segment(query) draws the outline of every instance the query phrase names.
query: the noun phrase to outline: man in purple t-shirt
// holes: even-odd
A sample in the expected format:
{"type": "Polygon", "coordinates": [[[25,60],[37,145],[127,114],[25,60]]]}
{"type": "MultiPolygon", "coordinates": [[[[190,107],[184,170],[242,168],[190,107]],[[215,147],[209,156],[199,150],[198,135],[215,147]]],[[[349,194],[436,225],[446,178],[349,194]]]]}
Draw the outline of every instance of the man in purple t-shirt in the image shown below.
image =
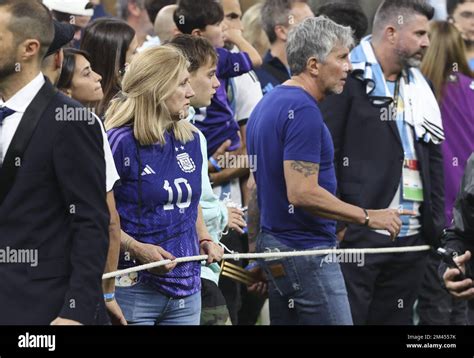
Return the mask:
{"type": "MultiPolygon", "coordinates": [[[[287,49],[289,65],[293,74],[292,78],[265,96],[256,107],[249,120],[247,130],[247,145],[249,155],[255,155],[258,160],[257,169],[254,173],[257,188],[262,230],[257,240],[257,252],[278,252],[319,248],[330,248],[336,246],[336,220],[344,221],[390,231],[392,238],[397,236],[401,226],[398,211],[392,209],[368,210],[348,204],[336,198],[336,180],[334,166],[334,148],[330,133],[323,120],[318,104],[330,93],[341,93],[351,66],[348,56],[353,40],[350,28],[341,26],[324,17],[307,19],[290,32],[287,49]]],[[[258,260],[269,279],[270,324],[353,324],[345,285],[339,264],[329,256],[290,257],[278,259],[258,260]]]]}

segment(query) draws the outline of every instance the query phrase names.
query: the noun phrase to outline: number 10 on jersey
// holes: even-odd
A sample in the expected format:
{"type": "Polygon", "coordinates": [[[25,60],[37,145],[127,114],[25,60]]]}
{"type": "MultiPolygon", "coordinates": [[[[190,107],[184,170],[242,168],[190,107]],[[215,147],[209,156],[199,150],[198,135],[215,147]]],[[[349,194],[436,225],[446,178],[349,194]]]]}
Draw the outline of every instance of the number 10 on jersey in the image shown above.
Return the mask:
{"type": "Polygon", "coordinates": [[[164,206],[164,210],[173,210],[175,204],[180,209],[184,209],[189,207],[191,203],[192,193],[192,189],[187,179],[183,178],[178,178],[174,180],[174,186],[177,193],[177,198],[174,202],[174,194],[173,189],[168,180],[165,180],[163,188],[168,192],[168,202],[164,206]],[[187,200],[183,203],[183,195],[182,186],[184,186],[187,191],[187,200]]]}

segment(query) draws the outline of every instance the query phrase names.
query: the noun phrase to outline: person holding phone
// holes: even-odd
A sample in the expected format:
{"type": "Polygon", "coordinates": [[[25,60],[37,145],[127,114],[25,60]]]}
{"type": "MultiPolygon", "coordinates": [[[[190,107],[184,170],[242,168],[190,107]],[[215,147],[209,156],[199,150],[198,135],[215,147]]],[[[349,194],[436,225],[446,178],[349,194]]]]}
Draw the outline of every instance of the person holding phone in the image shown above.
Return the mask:
{"type": "Polygon", "coordinates": [[[444,240],[444,248],[458,254],[453,260],[459,268],[451,268],[444,262],[441,263],[439,270],[442,276],[445,285],[448,291],[455,297],[462,299],[474,299],[474,291],[473,280],[470,274],[473,269],[473,262],[471,258],[474,247],[474,152],[469,158],[461,185],[460,191],[456,200],[455,206],[453,210],[454,221],[454,225],[447,233],[444,240]]]}

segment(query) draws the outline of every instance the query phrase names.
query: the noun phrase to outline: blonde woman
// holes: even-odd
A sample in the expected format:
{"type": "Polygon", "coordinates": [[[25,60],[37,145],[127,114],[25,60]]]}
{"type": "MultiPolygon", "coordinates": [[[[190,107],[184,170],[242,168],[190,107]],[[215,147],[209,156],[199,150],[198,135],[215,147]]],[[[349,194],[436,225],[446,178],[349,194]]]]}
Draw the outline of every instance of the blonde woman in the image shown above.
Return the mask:
{"type": "MultiPolygon", "coordinates": [[[[115,192],[116,203],[122,226],[122,253],[119,266],[123,268],[164,259],[202,254],[210,254],[209,262],[220,259],[222,252],[206,231],[198,205],[201,193],[201,172],[203,156],[198,132],[192,124],[185,120],[189,113],[190,99],[195,95],[189,83],[188,63],[179,50],[169,45],[143,51],[133,59],[123,79],[121,96],[113,101],[106,113],[106,126],[111,147],[122,184],[115,192]]],[[[160,268],[128,275],[117,279],[116,298],[129,324],[148,325],[169,324],[198,325],[201,311],[200,282],[200,262],[190,262],[177,265],[172,263],[160,268]]]]}
{"type": "Polygon", "coordinates": [[[251,43],[254,48],[258,51],[262,58],[266,55],[270,47],[270,43],[267,36],[262,27],[261,16],[261,9],[264,4],[260,2],[247,9],[242,18],[243,29],[243,35],[246,40],[251,43]]]}

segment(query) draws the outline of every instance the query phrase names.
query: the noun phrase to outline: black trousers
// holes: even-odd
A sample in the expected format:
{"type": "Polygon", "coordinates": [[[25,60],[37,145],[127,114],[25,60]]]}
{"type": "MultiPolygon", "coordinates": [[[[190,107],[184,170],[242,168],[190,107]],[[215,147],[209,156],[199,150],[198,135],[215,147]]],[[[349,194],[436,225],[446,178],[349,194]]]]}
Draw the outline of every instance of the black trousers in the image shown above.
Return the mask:
{"type": "MultiPolygon", "coordinates": [[[[242,305],[242,284],[227,277],[220,275],[218,286],[222,293],[225,299],[229,313],[232,325],[238,325],[238,317],[239,311],[242,305]]],[[[244,238],[240,234],[233,230],[230,230],[229,233],[221,238],[221,242],[231,250],[239,252],[247,252],[248,250],[245,246],[244,238]]],[[[238,266],[243,267],[243,262],[241,261],[227,260],[231,263],[238,266]]]]}
{"type": "MultiPolygon", "coordinates": [[[[413,308],[426,268],[426,260],[428,253],[424,252],[384,254],[366,254],[364,264],[360,266],[356,263],[342,263],[341,265],[347,289],[354,325],[413,325],[413,308]]],[[[393,244],[388,236],[381,235],[374,232],[368,232],[364,237],[354,241],[355,245],[351,245],[352,240],[341,244],[342,248],[358,247],[356,248],[395,247],[421,245],[426,244],[420,235],[397,239],[393,244]]]]}
{"type": "Polygon", "coordinates": [[[252,293],[247,292],[246,286],[242,286],[242,304],[241,308],[239,312],[238,319],[239,325],[255,325],[257,322],[261,311],[267,298],[265,298],[252,293]]]}

